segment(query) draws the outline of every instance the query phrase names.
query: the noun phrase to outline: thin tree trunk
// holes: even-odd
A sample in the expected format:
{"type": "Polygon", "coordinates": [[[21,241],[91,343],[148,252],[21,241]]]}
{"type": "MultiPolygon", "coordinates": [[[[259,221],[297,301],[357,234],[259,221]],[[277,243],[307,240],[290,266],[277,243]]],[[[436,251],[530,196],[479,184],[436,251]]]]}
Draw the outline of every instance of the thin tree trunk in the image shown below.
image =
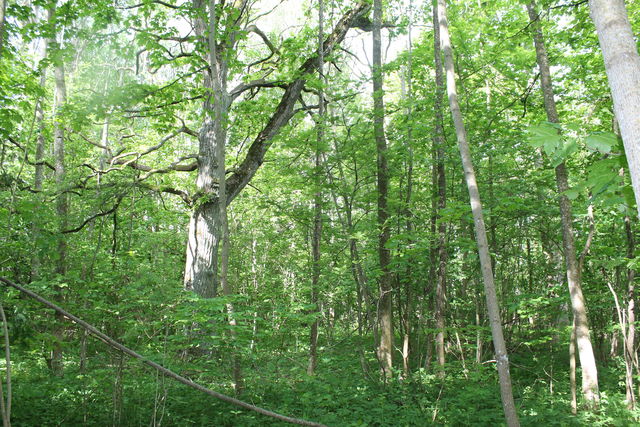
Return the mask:
{"type": "Polygon", "coordinates": [[[479,295],[474,295],[475,299],[476,299],[475,304],[475,314],[476,336],[476,350],[475,359],[477,364],[480,364],[482,362],[483,346],[482,334],[481,327],[482,327],[481,314],[480,302],[478,296],[479,295]]]}
{"type": "Polygon", "coordinates": [[[499,307],[495,287],[481,202],[466,131],[458,100],[454,71],[453,52],[450,39],[446,14],[446,5],[445,0],[437,0],[438,10],[438,20],[446,73],[449,102],[457,137],[474,220],[476,238],[482,273],[485,287],[486,301],[492,333],[500,384],[501,396],[507,425],[511,427],[520,426],[514,402],[509,369],[509,362],[501,324],[499,307]]]}
{"type": "MultiPolygon", "coordinates": [[[[216,0],[210,0],[209,6],[208,44],[209,48],[210,81],[212,92],[204,107],[207,114],[210,127],[209,140],[213,149],[214,161],[212,172],[218,185],[218,203],[222,249],[220,253],[220,282],[223,293],[226,297],[232,296],[234,292],[228,279],[228,272],[230,245],[225,172],[225,155],[227,135],[228,117],[230,102],[227,92],[227,80],[228,70],[226,61],[222,59],[226,53],[217,50],[217,29],[216,0]]],[[[237,324],[233,303],[227,302],[227,310],[232,346],[232,371],[235,394],[240,394],[243,389],[243,380],[239,353],[237,347],[236,329],[237,324]]]]}
{"type": "Polygon", "coordinates": [[[377,152],[378,219],[379,235],[378,251],[380,268],[382,273],[379,279],[380,295],[378,310],[378,320],[380,336],[378,347],[378,355],[383,375],[387,379],[392,376],[393,338],[392,307],[392,277],[390,269],[390,251],[386,246],[390,236],[390,227],[388,223],[389,213],[387,204],[389,180],[389,173],[387,161],[387,145],[384,127],[384,100],[381,40],[382,0],[373,0],[373,86],[374,116],[374,130],[377,152]]]}
{"type": "MultiPolygon", "coordinates": [[[[45,127],[43,97],[37,97],[35,109],[35,119],[38,134],[36,140],[35,165],[35,172],[33,188],[37,193],[41,191],[44,178],[44,168],[45,146],[46,142],[44,133],[45,127]]],[[[37,280],[40,275],[40,263],[41,265],[40,254],[37,245],[40,233],[39,219],[35,218],[31,228],[35,246],[33,252],[31,262],[31,280],[37,280]]],[[[47,60],[48,51],[48,47],[51,42],[55,43],[55,39],[45,38],[43,42],[42,55],[43,60],[47,60]]],[[[46,80],[47,68],[45,65],[41,70],[40,82],[40,86],[43,90],[46,85],[46,80]]],[[[54,9],[49,9],[47,19],[50,25],[54,18],[54,9]]]]}
{"type": "MultiPolygon", "coordinates": [[[[440,219],[440,214],[446,207],[446,178],[444,164],[444,158],[445,138],[443,126],[443,113],[444,81],[440,35],[440,28],[438,24],[438,8],[433,7],[434,39],[435,81],[435,130],[433,139],[436,153],[436,170],[437,192],[437,211],[436,218],[440,219]]],[[[446,267],[447,261],[446,244],[446,224],[443,220],[437,224],[437,261],[436,284],[436,349],[439,369],[438,374],[439,378],[444,378],[445,352],[445,316],[446,294],[446,267]]]]}
{"type": "MultiPolygon", "coordinates": [[[[627,393],[627,399],[630,409],[634,409],[636,405],[635,390],[633,384],[633,368],[637,366],[637,361],[635,349],[635,289],[634,285],[635,273],[635,269],[629,268],[627,272],[627,328],[625,348],[625,363],[627,366],[626,382],[627,386],[626,395],[627,393]]],[[[631,260],[635,258],[635,244],[631,226],[631,220],[629,216],[625,216],[625,231],[627,243],[627,258],[631,260]]]]}
{"type": "MultiPolygon", "coordinates": [[[[64,187],[66,174],[65,167],[65,137],[62,110],[66,102],[66,88],[64,64],[59,58],[55,64],[54,72],[55,76],[55,101],[56,105],[54,121],[54,147],[55,171],[54,171],[56,187],[59,193],[56,198],[56,210],[59,230],[57,248],[57,257],[55,271],[61,280],[65,280],[67,269],[67,244],[65,235],[61,232],[67,229],[68,203],[68,194],[60,190],[64,187]]],[[[63,376],[62,345],[64,330],[61,322],[55,327],[54,334],[56,338],[53,348],[51,362],[52,372],[57,376],[63,376]]],[[[56,298],[59,302],[63,301],[63,288],[55,284],[56,298]]],[[[63,320],[58,313],[56,318],[59,322],[63,320]]],[[[55,10],[51,10],[49,16],[55,16],[55,10]]],[[[54,41],[55,50],[59,49],[58,43],[54,41]]]]}
{"type": "Polygon", "coordinates": [[[11,355],[9,335],[6,316],[2,304],[0,304],[0,319],[2,322],[2,327],[4,340],[6,372],[6,397],[0,392],[0,400],[2,404],[2,411],[3,427],[11,427],[11,421],[12,391],[11,355]]]}
{"type": "Polygon", "coordinates": [[[324,74],[324,53],[322,48],[324,40],[324,0],[319,0],[318,7],[318,19],[319,23],[318,34],[318,72],[319,78],[322,83],[318,91],[319,105],[318,118],[316,122],[317,140],[316,140],[314,173],[315,177],[314,212],[312,240],[312,269],[311,302],[315,316],[310,328],[309,345],[309,358],[307,370],[307,375],[314,375],[317,365],[317,351],[319,318],[319,286],[321,250],[320,245],[322,234],[322,192],[321,188],[322,152],[322,146],[324,142],[325,111],[324,94],[324,87],[326,80],[324,74]]]}
{"type": "Polygon", "coordinates": [[[2,380],[0,377],[0,413],[2,418],[3,426],[4,427],[10,427],[8,415],[6,409],[6,405],[4,395],[4,385],[2,380]]]}
{"type": "MultiPolygon", "coordinates": [[[[625,366],[625,381],[627,401],[629,408],[633,408],[635,404],[635,397],[633,387],[633,365],[631,361],[631,355],[627,353],[628,346],[627,333],[626,315],[621,306],[616,291],[611,283],[607,278],[607,285],[614,299],[615,307],[619,325],[623,341],[623,345],[625,366]]],[[[603,277],[606,273],[606,272],[603,267],[602,271],[603,277]]]]}
{"type": "MultiPolygon", "coordinates": [[[[257,239],[254,237],[252,237],[251,252],[251,267],[252,287],[255,296],[258,292],[258,274],[257,251],[257,239]]],[[[252,337],[250,343],[250,351],[253,353],[256,347],[256,343],[258,328],[258,311],[256,310],[253,314],[252,337]]]]}
{"type": "Polygon", "coordinates": [[[0,0],[0,55],[2,55],[2,53],[4,46],[4,41],[5,39],[4,34],[5,18],[6,8],[8,0],[0,0]]]}
{"type": "MultiPolygon", "coordinates": [[[[582,369],[582,389],[584,397],[590,405],[597,405],[599,398],[597,369],[590,336],[585,300],[582,292],[572,224],[572,213],[571,202],[565,193],[569,189],[566,165],[563,161],[555,168],[556,180],[558,190],[562,225],[563,245],[570,298],[575,321],[578,352],[582,369]]],[[[530,20],[533,24],[533,33],[537,60],[540,71],[544,103],[548,121],[552,123],[559,123],[559,118],[554,97],[548,58],[541,29],[537,22],[539,18],[535,8],[535,2],[527,3],[527,8],[530,20]]]]}
{"type": "Polygon", "coordinates": [[[70,320],[89,332],[101,341],[111,347],[129,356],[154,369],[162,374],[175,380],[180,383],[220,400],[263,415],[286,422],[299,425],[318,427],[326,427],[322,424],[285,416],[237,399],[223,394],[207,388],[188,379],[166,368],[119,343],[99,330],[94,326],[84,321],[51,302],[17,284],[14,283],[3,277],[0,277],[0,282],[15,289],[24,294],[59,313],[66,320],[70,320]]]}
{"type": "Polygon", "coordinates": [[[615,115],[619,124],[621,134],[624,144],[639,215],[640,213],[640,144],[640,121],[636,118],[640,117],[640,57],[638,53],[635,37],[633,33],[625,6],[624,0],[589,0],[592,18],[595,24],[612,95],[615,115]]]}
{"type": "MultiPolygon", "coordinates": [[[[412,40],[413,6],[412,0],[409,3],[408,44],[408,57],[406,73],[402,75],[402,95],[407,103],[407,107],[406,111],[408,123],[406,142],[406,147],[408,155],[406,170],[407,180],[404,211],[405,227],[408,238],[408,245],[412,247],[415,242],[413,237],[414,229],[414,224],[412,210],[413,184],[413,171],[414,167],[413,156],[413,78],[413,45],[412,40]]],[[[402,346],[403,374],[404,378],[410,377],[410,359],[412,326],[411,321],[414,310],[412,287],[413,283],[412,262],[407,262],[406,267],[404,284],[405,292],[405,305],[403,318],[403,342],[402,346]]]]}

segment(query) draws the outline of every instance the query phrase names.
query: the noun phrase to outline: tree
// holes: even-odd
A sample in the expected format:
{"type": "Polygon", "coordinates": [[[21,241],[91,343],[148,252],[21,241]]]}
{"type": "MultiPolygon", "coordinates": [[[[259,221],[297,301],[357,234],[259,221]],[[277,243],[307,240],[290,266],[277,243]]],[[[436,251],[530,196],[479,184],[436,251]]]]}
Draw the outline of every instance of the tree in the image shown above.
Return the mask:
{"type": "MultiPolygon", "coordinates": [[[[318,112],[316,124],[317,137],[316,142],[314,165],[315,186],[317,187],[314,194],[313,211],[314,211],[312,237],[312,264],[311,303],[315,306],[313,310],[317,316],[319,312],[319,286],[320,274],[322,223],[322,197],[321,184],[322,162],[322,146],[324,142],[325,110],[324,92],[323,88],[326,83],[326,79],[324,75],[324,54],[323,50],[324,34],[324,0],[319,0],[318,5],[318,75],[321,85],[318,91],[318,112]]],[[[317,364],[317,352],[319,319],[316,317],[313,321],[310,328],[309,359],[307,374],[314,375],[317,364]]]]}
{"type": "MultiPolygon", "coordinates": [[[[227,132],[219,126],[215,126],[215,120],[207,119],[199,133],[198,176],[196,183],[200,194],[200,201],[193,213],[190,221],[184,284],[187,289],[191,289],[200,295],[210,297],[215,295],[217,287],[217,250],[220,230],[219,205],[219,185],[214,178],[216,169],[223,166],[214,163],[213,155],[215,144],[222,143],[222,135],[216,135],[215,130],[227,132]]],[[[266,124],[257,135],[248,150],[245,158],[226,181],[226,204],[230,204],[233,200],[250,181],[262,163],[272,140],[295,113],[294,109],[310,73],[318,67],[318,55],[311,55],[297,70],[295,79],[282,85],[285,90],[275,110],[266,124]]],[[[324,41],[324,54],[329,53],[341,43],[347,32],[369,9],[367,2],[360,2],[344,15],[324,41]]],[[[237,27],[246,8],[238,4],[236,15],[228,21],[221,44],[216,49],[221,58],[230,54],[238,38],[237,27]]],[[[241,85],[226,94],[226,66],[221,64],[219,77],[220,97],[231,102],[245,91],[263,86],[270,87],[276,85],[262,80],[241,85]]],[[[196,18],[196,31],[204,46],[218,41],[204,41],[206,24],[201,13],[196,18]]],[[[194,11],[202,10],[200,0],[195,0],[194,11]]],[[[223,108],[228,111],[230,104],[223,108]]]]}
{"type": "MultiPolygon", "coordinates": [[[[597,369],[589,331],[586,303],[582,290],[579,267],[577,258],[572,220],[572,212],[571,203],[565,191],[569,190],[567,167],[563,159],[555,168],[556,183],[559,195],[559,199],[562,227],[563,248],[566,267],[566,274],[575,324],[579,358],[582,368],[582,387],[584,398],[591,404],[597,404],[599,398],[597,369]]],[[[535,10],[535,2],[531,1],[527,6],[529,17],[534,29],[533,31],[537,61],[541,77],[541,85],[548,122],[556,124],[560,123],[555,101],[548,59],[542,33],[539,27],[538,21],[539,17],[535,10]]]]}
{"type": "MultiPolygon", "coordinates": [[[[439,213],[446,208],[446,178],[444,166],[444,156],[445,140],[443,124],[443,109],[442,102],[444,94],[444,81],[442,59],[440,29],[438,22],[438,11],[437,2],[434,2],[433,12],[434,32],[435,92],[434,122],[435,122],[433,139],[436,153],[436,170],[437,194],[437,208],[439,213]]],[[[438,330],[436,338],[436,349],[438,361],[441,370],[439,375],[444,376],[445,348],[444,332],[445,327],[446,281],[446,223],[441,220],[438,225],[437,248],[436,297],[436,326],[438,330]]]]}
{"type": "MultiPolygon", "coordinates": [[[[68,213],[68,195],[64,188],[66,176],[65,165],[65,133],[63,112],[67,99],[64,62],[62,58],[58,56],[54,63],[55,87],[55,107],[53,145],[53,149],[55,161],[55,181],[58,194],[56,198],[56,209],[58,224],[56,267],[55,271],[62,282],[67,273],[67,244],[66,237],[63,232],[67,229],[68,213]]],[[[51,361],[51,369],[55,375],[62,376],[63,372],[62,349],[63,332],[62,325],[58,325],[55,333],[57,341],[54,345],[51,361]]],[[[63,290],[62,286],[56,286],[57,299],[63,301],[63,290]]],[[[58,53],[60,46],[55,40],[52,44],[53,51],[58,53]]],[[[55,4],[49,14],[55,17],[55,4]]],[[[58,320],[62,320],[62,316],[57,314],[58,320]]]]}
{"type": "Polygon", "coordinates": [[[377,164],[377,189],[378,193],[377,218],[379,230],[378,255],[381,272],[379,279],[378,327],[379,331],[378,356],[383,376],[388,379],[392,376],[393,360],[393,341],[392,274],[390,269],[391,255],[387,246],[390,236],[390,230],[388,204],[389,171],[387,157],[387,146],[384,128],[384,102],[381,37],[382,17],[382,0],[374,0],[373,7],[373,53],[372,57],[373,91],[374,108],[373,106],[374,137],[376,142],[377,164]]]}
{"type": "Polygon", "coordinates": [[[495,287],[481,202],[463,117],[458,100],[454,70],[453,53],[449,34],[445,0],[438,0],[437,20],[439,27],[447,81],[447,88],[450,108],[455,128],[473,215],[476,239],[485,289],[486,300],[493,339],[496,361],[500,378],[500,388],[503,407],[507,423],[510,427],[519,426],[519,422],[513,398],[508,356],[503,334],[499,308],[495,287]]]}

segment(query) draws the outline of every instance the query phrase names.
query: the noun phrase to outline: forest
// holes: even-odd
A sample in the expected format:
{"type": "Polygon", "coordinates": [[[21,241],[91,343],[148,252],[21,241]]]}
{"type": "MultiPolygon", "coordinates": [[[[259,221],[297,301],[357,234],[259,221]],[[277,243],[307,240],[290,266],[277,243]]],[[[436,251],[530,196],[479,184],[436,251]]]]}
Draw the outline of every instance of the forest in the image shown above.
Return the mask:
{"type": "Polygon", "coordinates": [[[489,426],[640,426],[640,370],[635,302],[640,232],[640,2],[613,0],[0,0],[0,411],[3,427],[18,426],[489,426]]]}

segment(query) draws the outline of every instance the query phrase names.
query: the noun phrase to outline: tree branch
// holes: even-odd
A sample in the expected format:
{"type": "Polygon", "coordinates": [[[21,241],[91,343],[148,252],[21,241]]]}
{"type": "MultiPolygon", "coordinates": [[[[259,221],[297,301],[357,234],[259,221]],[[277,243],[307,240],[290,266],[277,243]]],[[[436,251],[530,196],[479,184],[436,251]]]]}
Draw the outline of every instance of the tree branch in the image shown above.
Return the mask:
{"type": "Polygon", "coordinates": [[[160,187],[154,186],[150,184],[141,182],[136,182],[136,185],[142,188],[158,193],[166,193],[175,195],[179,196],[189,207],[193,204],[194,200],[188,193],[182,190],[176,189],[172,187],[164,186],[160,187]]]}
{"type": "Polygon", "coordinates": [[[254,66],[267,61],[271,58],[276,54],[280,55],[280,51],[274,46],[265,33],[260,30],[256,25],[252,24],[245,28],[245,31],[252,32],[256,34],[260,37],[270,50],[270,55],[265,58],[258,60],[253,62],[247,66],[247,70],[254,66]]]}
{"type": "Polygon", "coordinates": [[[13,138],[9,136],[7,136],[8,141],[14,145],[19,148],[24,152],[25,158],[26,163],[32,166],[44,165],[45,166],[54,171],[55,171],[55,167],[49,163],[45,161],[38,162],[34,162],[30,161],[28,156],[28,152],[25,147],[24,147],[13,138]]]}
{"type": "Polygon", "coordinates": [[[73,233],[81,231],[84,227],[97,218],[108,215],[115,212],[118,208],[122,200],[123,196],[118,196],[115,204],[110,210],[106,211],[100,212],[91,216],[84,221],[79,226],[74,228],[61,231],[62,234],[66,234],[73,233]]]}
{"type": "Polygon", "coordinates": [[[280,81],[267,81],[264,79],[259,79],[246,83],[240,84],[233,89],[229,94],[231,102],[244,92],[256,88],[272,88],[277,87],[285,89],[287,88],[287,83],[280,81]]]}
{"type": "Polygon", "coordinates": [[[174,5],[161,0],[151,0],[151,1],[139,3],[134,5],[126,6],[116,6],[117,9],[124,10],[132,9],[137,8],[151,4],[158,4],[175,10],[180,9],[181,5],[174,5]]]}
{"type": "MultiPolygon", "coordinates": [[[[227,181],[227,205],[233,200],[252,178],[262,163],[273,138],[278,134],[282,127],[286,125],[293,114],[294,107],[303,89],[309,75],[317,69],[319,60],[317,52],[305,61],[298,69],[297,78],[288,85],[275,111],[265,126],[258,134],[249,148],[246,157],[233,174],[227,181]]],[[[325,58],[341,43],[349,29],[355,25],[360,17],[370,10],[371,5],[365,0],[360,0],[355,7],[347,12],[336,25],[332,33],[328,35],[323,44],[324,56],[325,58]]]]}

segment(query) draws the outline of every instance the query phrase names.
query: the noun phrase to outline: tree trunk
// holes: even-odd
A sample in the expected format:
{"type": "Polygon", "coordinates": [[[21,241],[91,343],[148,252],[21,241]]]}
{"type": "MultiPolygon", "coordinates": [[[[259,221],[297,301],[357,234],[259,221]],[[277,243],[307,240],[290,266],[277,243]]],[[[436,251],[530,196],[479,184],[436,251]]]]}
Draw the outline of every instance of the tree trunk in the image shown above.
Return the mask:
{"type": "MultiPolygon", "coordinates": [[[[635,276],[635,270],[630,267],[627,271],[627,327],[625,349],[626,381],[626,393],[627,399],[630,409],[635,409],[636,403],[635,392],[633,382],[633,368],[637,368],[637,359],[635,347],[635,288],[634,284],[635,276]]],[[[625,216],[625,231],[627,243],[627,258],[631,261],[635,256],[635,244],[631,226],[631,220],[629,216],[625,216]]]]}
{"type": "MultiPolygon", "coordinates": [[[[37,130],[35,161],[35,172],[33,188],[37,193],[41,191],[44,178],[44,166],[45,146],[46,142],[45,137],[45,127],[43,97],[38,97],[35,108],[35,121],[38,131],[37,130]]],[[[36,217],[32,224],[31,229],[35,246],[32,254],[31,265],[31,280],[37,280],[40,275],[40,267],[41,261],[37,243],[40,235],[39,219],[36,217]]],[[[46,61],[48,53],[48,47],[50,43],[55,43],[55,39],[45,38],[43,43],[42,54],[42,59],[46,61]]],[[[46,66],[41,69],[40,86],[43,90],[46,85],[46,80],[47,68],[46,66]]],[[[54,18],[54,9],[49,9],[47,19],[50,24],[54,18]]]]}
{"type": "MultiPolygon", "coordinates": [[[[555,169],[556,180],[559,196],[564,252],[570,298],[575,324],[578,353],[582,370],[582,389],[584,397],[589,404],[597,404],[599,398],[597,369],[591,341],[589,331],[585,300],[582,292],[572,224],[572,213],[571,202],[565,193],[569,188],[566,165],[563,161],[555,169]]],[[[555,102],[548,59],[541,29],[537,22],[539,18],[535,8],[535,2],[531,1],[527,6],[529,17],[534,29],[533,33],[537,60],[540,71],[544,103],[548,121],[552,123],[560,123],[555,102]]]]}
{"type": "Polygon", "coordinates": [[[318,35],[318,75],[322,84],[318,90],[319,108],[316,124],[317,137],[315,151],[314,173],[315,181],[313,232],[312,233],[312,269],[311,302],[315,316],[310,328],[309,345],[309,360],[307,370],[307,375],[314,375],[317,364],[317,350],[319,317],[319,294],[320,262],[321,254],[320,245],[322,233],[322,184],[321,180],[322,166],[322,146],[324,142],[325,111],[324,96],[324,87],[326,80],[324,74],[324,53],[322,47],[324,39],[324,0],[319,0],[318,7],[319,22],[318,35]]]}
{"type": "Polygon", "coordinates": [[[635,39],[626,10],[624,0],[589,0],[591,16],[595,24],[612,95],[615,115],[619,124],[621,134],[624,144],[637,206],[640,215],[640,143],[640,122],[638,118],[640,114],[640,60],[635,39]]]}
{"type": "Polygon", "coordinates": [[[0,0],[0,55],[2,55],[2,53],[4,46],[4,42],[5,38],[4,36],[5,16],[6,8],[8,0],[0,0]]]}
{"type": "Polygon", "coordinates": [[[507,423],[509,427],[520,426],[513,398],[507,351],[504,340],[500,315],[489,251],[486,231],[479,192],[477,184],[462,113],[459,106],[454,71],[453,52],[449,35],[445,0],[437,0],[438,8],[438,19],[447,80],[448,97],[457,137],[474,220],[477,245],[485,288],[486,300],[500,382],[500,387],[503,407],[507,423]]]}
{"type": "Polygon", "coordinates": [[[388,223],[389,214],[387,204],[389,180],[389,174],[387,160],[387,146],[384,128],[384,99],[381,42],[382,0],[374,0],[373,5],[373,74],[374,130],[377,152],[378,223],[379,233],[378,251],[381,274],[379,281],[380,295],[378,311],[378,321],[380,337],[378,345],[378,356],[384,377],[389,379],[392,375],[393,335],[392,312],[392,277],[390,269],[390,251],[386,246],[390,236],[390,227],[388,223]]]}
{"type": "MultiPolygon", "coordinates": [[[[204,107],[208,122],[204,127],[209,127],[211,131],[207,135],[214,158],[213,164],[206,167],[214,177],[218,192],[218,203],[222,249],[220,255],[220,282],[223,293],[226,297],[232,296],[234,292],[228,279],[228,270],[230,246],[229,228],[227,210],[227,199],[225,171],[227,132],[230,102],[227,90],[228,67],[225,58],[225,51],[218,52],[217,34],[218,20],[216,14],[216,0],[210,0],[209,5],[208,40],[208,56],[210,68],[210,85],[212,89],[210,97],[205,101],[204,107]]],[[[228,319],[230,326],[229,334],[231,338],[232,373],[236,395],[243,391],[243,380],[239,353],[237,348],[236,330],[237,322],[235,316],[234,304],[228,301],[226,306],[228,319]]],[[[233,46],[235,34],[231,34],[229,43],[233,46]]],[[[209,176],[199,176],[205,183],[209,180],[209,176]]],[[[208,184],[204,184],[202,188],[208,188],[208,184]]],[[[212,256],[216,257],[218,253],[214,252],[212,256]]],[[[215,272],[214,270],[214,286],[215,284],[215,272]]]]}
{"type": "MultiPolygon", "coordinates": [[[[55,104],[54,131],[54,172],[56,188],[58,192],[56,199],[56,210],[59,233],[57,237],[57,258],[54,272],[59,276],[59,280],[64,280],[67,272],[67,244],[65,235],[61,232],[67,229],[68,201],[68,194],[62,190],[65,182],[65,137],[62,110],[66,102],[66,88],[64,64],[60,58],[55,63],[54,73],[55,77],[55,104]]],[[[53,348],[51,360],[51,368],[54,375],[63,376],[62,345],[64,328],[62,324],[63,318],[58,314],[56,318],[60,323],[54,328],[54,334],[56,338],[53,348]]],[[[57,301],[61,302],[63,298],[63,288],[56,284],[55,289],[57,301]]],[[[49,12],[51,17],[55,15],[55,8],[49,12]]],[[[54,49],[59,50],[58,43],[54,41],[54,49]]]]}
{"type": "MultiPolygon", "coordinates": [[[[404,210],[405,229],[408,236],[407,243],[410,247],[415,244],[414,233],[414,222],[412,210],[413,184],[413,171],[414,167],[413,154],[413,52],[412,34],[413,14],[413,1],[409,0],[408,45],[407,49],[408,56],[406,74],[401,75],[402,96],[407,104],[406,112],[408,124],[405,147],[408,155],[406,166],[407,181],[404,210]]],[[[410,378],[410,358],[412,335],[412,324],[411,320],[414,315],[413,292],[413,273],[412,262],[407,262],[404,281],[405,299],[404,315],[402,316],[403,334],[402,354],[403,364],[403,378],[410,378]]]]}
{"type": "MultiPolygon", "coordinates": [[[[185,289],[190,290],[203,297],[208,298],[216,296],[218,289],[218,249],[225,222],[226,210],[226,193],[221,197],[220,186],[226,184],[225,180],[221,183],[220,179],[225,176],[224,165],[220,163],[220,153],[224,153],[226,142],[226,120],[229,104],[227,90],[227,64],[218,64],[218,53],[222,57],[225,52],[217,52],[214,34],[215,26],[213,15],[208,22],[200,15],[195,18],[195,29],[198,37],[208,49],[209,68],[204,72],[204,83],[210,94],[210,99],[206,100],[203,107],[207,115],[198,136],[199,145],[198,158],[198,171],[196,186],[200,196],[200,203],[193,211],[189,226],[184,283],[185,289]]],[[[194,0],[194,10],[205,10],[206,6],[203,0],[194,0]]],[[[212,10],[215,2],[210,5],[212,10]]]]}
{"type": "MultiPolygon", "coordinates": [[[[444,164],[444,156],[445,138],[443,126],[443,109],[442,102],[444,95],[444,82],[440,36],[440,28],[438,24],[438,8],[433,7],[434,39],[435,81],[435,115],[434,140],[436,155],[436,164],[437,198],[437,218],[440,219],[440,212],[446,208],[446,178],[444,164]]],[[[437,261],[436,284],[436,348],[439,370],[438,374],[440,378],[444,377],[445,353],[445,315],[446,293],[446,265],[447,261],[446,244],[446,224],[443,220],[437,223],[437,261]]]]}
{"type": "Polygon", "coordinates": [[[569,373],[570,379],[571,409],[572,414],[575,415],[577,414],[577,401],[576,378],[576,335],[575,318],[572,323],[571,330],[569,346],[569,357],[570,369],[569,373]]]}

